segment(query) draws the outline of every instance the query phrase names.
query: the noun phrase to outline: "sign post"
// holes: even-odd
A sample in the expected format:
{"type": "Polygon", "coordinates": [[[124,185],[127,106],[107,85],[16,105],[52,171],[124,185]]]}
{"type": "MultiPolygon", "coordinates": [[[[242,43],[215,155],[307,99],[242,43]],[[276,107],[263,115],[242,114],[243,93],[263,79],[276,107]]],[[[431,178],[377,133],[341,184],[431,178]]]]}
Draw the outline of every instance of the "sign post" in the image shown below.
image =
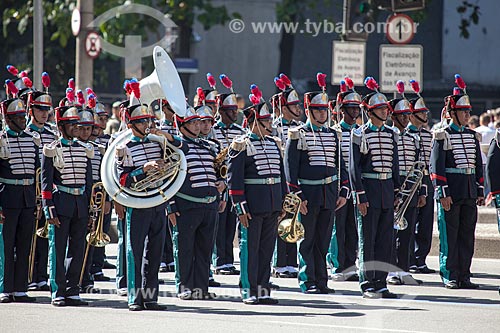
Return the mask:
{"type": "Polygon", "coordinates": [[[349,76],[353,81],[355,85],[363,85],[365,74],[366,42],[351,42],[333,41],[332,66],[331,85],[338,85],[340,81],[344,79],[345,76],[349,76]]]}
{"type": "Polygon", "coordinates": [[[385,44],[380,46],[380,90],[383,92],[392,92],[396,91],[396,82],[400,80],[404,81],[408,89],[410,89],[409,80],[413,79],[419,82],[422,89],[423,85],[423,47],[420,45],[389,45],[385,44]]]}

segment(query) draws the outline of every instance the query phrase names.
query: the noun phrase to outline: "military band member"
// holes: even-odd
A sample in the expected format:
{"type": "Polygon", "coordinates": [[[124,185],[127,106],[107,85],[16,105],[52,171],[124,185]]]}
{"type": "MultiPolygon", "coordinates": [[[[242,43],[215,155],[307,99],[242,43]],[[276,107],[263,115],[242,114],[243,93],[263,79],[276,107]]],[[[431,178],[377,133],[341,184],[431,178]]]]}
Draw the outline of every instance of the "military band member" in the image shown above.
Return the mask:
{"type": "Polygon", "coordinates": [[[70,306],[89,305],[86,301],[81,300],[80,296],[79,279],[83,263],[85,236],[87,228],[90,193],[92,185],[92,168],[90,160],[93,155],[93,147],[84,146],[74,140],[78,135],[78,108],[74,106],[63,106],[56,109],[56,121],[62,137],[43,148],[42,169],[42,194],[44,213],[46,218],[50,224],[49,231],[49,254],[50,274],[49,283],[52,294],[52,306],[70,306]],[[67,246],[72,255],[69,267],[65,270],[65,262],[67,246]]]}
{"type": "MultiPolygon", "coordinates": [[[[300,121],[303,113],[299,104],[300,100],[298,94],[292,85],[290,80],[285,74],[281,73],[280,76],[274,79],[276,85],[281,92],[273,96],[271,100],[274,116],[273,127],[274,135],[278,137],[282,144],[282,150],[284,150],[288,137],[288,133],[289,129],[301,125],[300,121]]],[[[276,249],[273,261],[273,276],[283,278],[296,278],[298,274],[297,253],[297,244],[293,243],[288,243],[277,237],[276,249]]]]}
{"type": "MultiPolygon", "coordinates": [[[[127,253],[128,302],[130,311],[151,310],[165,310],[166,306],[157,303],[159,288],[158,274],[166,233],[166,216],[165,211],[167,204],[165,203],[154,207],[137,209],[126,207],[127,253]],[[146,236],[148,240],[145,244],[146,236]]],[[[159,142],[150,140],[148,136],[148,129],[153,116],[148,112],[148,105],[137,103],[126,108],[127,126],[133,131],[130,139],[116,149],[116,162],[120,177],[120,184],[125,187],[130,187],[145,178],[149,173],[154,172],[164,167],[164,150],[159,142]]],[[[169,134],[162,132],[169,142],[176,146],[182,146],[181,142],[169,134]]],[[[154,134],[159,131],[154,129],[150,132],[154,134]]]]}
{"type": "Polygon", "coordinates": [[[272,120],[267,103],[262,98],[262,92],[253,84],[250,98],[254,105],[243,110],[249,122],[250,134],[236,138],[231,145],[229,152],[229,168],[228,179],[229,193],[240,223],[241,230],[240,251],[240,287],[244,304],[277,304],[278,300],[271,297],[270,275],[271,269],[270,264],[277,235],[277,224],[282,205],[283,199],[287,192],[283,161],[281,154],[281,144],[279,140],[269,136],[272,132],[272,120]]]}
{"type": "MultiPolygon", "coordinates": [[[[391,117],[398,135],[398,155],[400,182],[402,185],[412,170],[420,170],[414,163],[420,160],[420,138],[415,134],[409,132],[408,127],[411,110],[409,101],[405,98],[404,91],[404,81],[397,81],[397,88],[402,97],[390,100],[388,104],[391,113],[391,117]]],[[[407,223],[407,227],[404,229],[399,224],[394,231],[394,246],[393,263],[396,264],[400,271],[388,273],[387,283],[395,285],[406,284],[417,284],[423,281],[413,279],[409,272],[411,251],[412,252],[414,248],[414,236],[417,213],[417,206],[422,205],[425,201],[425,194],[419,184],[417,190],[409,202],[408,207],[403,215],[407,223]]],[[[409,191],[412,184],[407,181],[406,190],[409,191]]],[[[411,174],[409,179],[415,179],[411,174]]]]}
{"type": "MultiPolygon", "coordinates": [[[[222,147],[219,141],[214,138],[213,127],[215,120],[213,116],[214,113],[212,107],[207,102],[205,93],[210,95],[211,91],[197,88],[197,101],[198,105],[196,108],[197,112],[200,117],[200,132],[199,137],[209,141],[212,143],[217,155],[222,158],[220,154],[222,150],[222,147]]],[[[227,186],[225,179],[227,176],[227,167],[225,158],[218,165],[216,164],[216,171],[217,177],[223,178],[223,183],[225,190],[220,194],[218,202],[218,213],[216,221],[216,226],[214,234],[214,238],[212,244],[212,249],[214,248],[218,224],[219,214],[225,211],[228,199],[228,193],[227,186]],[[225,171],[226,175],[222,175],[225,171]]],[[[219,287],[222,285],[214,279],[212,269],[209,270],[209,287],[219,287]]]]}
{"type": "MultiPolygon", "coordinates": [[[[233,242],[236,229],[236,214],[230,205],[227,205],[225,211],[219,214],[219,220],[216,237],[216,243],[212,263],[215,270],[215,274],[232,275],[238,275],[240,272],[236,269],[234,265],[233,242]]],[[[224,73],[220,77],[223,84],[226,88],[230,90],[230,93],[218,94],[216,98],[218,114],[220,115],[219,121],[215,124],[213,129],[215,138],[219,141],[223,148],[228,148],[235,137],[245,134],[245,130],[236,123],[238,110],[237,107],[236,96],[232,89],[232,82],[224,73]]]]}
{"type": "Polygon", "coordinates": [[[0,184],[1,188],[0,197],[0,258],[1,262],[0,269],[0,303],[21,302],[35,302],[36,298],[27,295],[28,285],[29,259],[32,236],[34,231],[35,211],[35,174],[40,165],[38,154],[40,139],[39,135],[26,133],[26,110],[23,101],[15,96],[17,89],[12,83],[10,92],[14,97],[2,102],[0,106],[4,120],[4,127],[0,135],[0,184]]]}
{"type": "Polygon", "coordinates": [[[299,270],[298,279],[301,290],[305,293],[334,293],[334,290],[327,286],[328,278],[326,263],[326,256],[331,238],[335,210],[341,208],[346,202],[349,190],[348,185],[348,176],[340,149],[340,141],[336,132],[327,126],[329,118],[328,103],[328,96],[326,92],[325,74],[317,73],[318,82],[323,91],[305,93],[304,98],[304,105],[308,119],[304,125],[290,130],[286,150],[285,158],[288,169],[288,183],[290,191],[298,195],[302,200],[300,211],[301,221],[305,229],[305,236],[299,246],[299,270]]]}
{"type": "Polygon", "coordinates": [[[465,90],[465,84],[460,76],[456,73],[455,80],[461,90],[461,94],[446,96],[445,101],[445,107],[451,118],[449,126],[435,132],[431,156],[431,177],[436,190],[435,197],[438,207],[438,223],[440,239],[440,274],[445,287],[449,289],[475,289],[480,286],[470,281],[471,276],[470,267],[474,250],[475,229],[477,220],[477,205],[484,205],[483,171],[480,147],[480,135],[467,127],[472,107],[469,98],[465,90]]]}
{"type": "MultiPolygon", "coordinates": [[[[354,209],[353,198],[350,194],[345,205],[336,211],[335,218],[330,245],[327,257],[327,262],[332,268],[332,279],[338,281],[358,281],[359,277],[356,271],[356,264],[358,245],[358,236],[356,219],[354,215],[354,209]]],[[[347,169],[349,169],[349,161],[351,138],[351,134],[352,130],[358,128],[356,121],[360,115],[361,96],[353,90],[354,86],[347,76],[340,84],[340,91],[337,95],[336,104],[337,108],[341,114],[342,119],[334,128],[342,137],[341,141],[342,155],[347,169]]]]}
{"type": "Polygon", "coordinates": [[[372,77],[367,77],[365,83],[368,88],[374,91],[363,98],[362,105],[369,117],[369,121],[364,125],[352,131],[349,170],[358,224],[359,240],[359,271],[361,292],[364,298],[396,298],[397,296],[389,291],[386,284],[387,270],[375,266],[379,263],[390,263],[393,238],[393,230],[395,195],[400,186],[399,175],[398,149],[397,144],[398,140],[397,135],[393,130],[385,125],[388,115],[388,108],[386,96],[378,92],[378,85],[372,77]]]}
{"type": "MultiPolygon", "coordinates": [[[[52,108],[52,102],[50,96],[44,92],[31,90],[25,92],[21,97],[25,102],[29,117],[29,124],[27,128],[28,132],[36,133],[40,136],[41,142],[39,152],[39,159],[41,164],[43,152],[42,146],[52,143],[56,139],[56,135],[49,127],[48,123],[49,113],[52,108]]],[[[49,291],[50,289],[47,283],[49,278],[48,271],[48,260],[49,244],[47,238],[38,237],[36,241],[35,258],[32,280],[29,285],[29,290],[38,291],[49,291]]],[[[37,227],[40,228],[44,226],[46,222],[44,214],[41,214],[37,227]]]]}
{"type": "Polygon", "coordinates": [[[420,89],[418,81],[410,80],[413,91],[417,94],[416,98],[410,99],[410,104],[412,111],[408,128],[408,132],[418,135],[420,139],[420,160],[425,162],[426,166],[421,186],[426,199],[422,206],[419,205],[416,222],[415,237],[415,248],[413,253],[410,258],[410,273],[417,273],[426,274],[435,273],[435,270],[428,267],[426,263],[426,259],[431,249],[432,236],[434,220],[434,208],[433,187],[429,172],[430,164],[430,157],[432,145],[432,132],[424,127],[428,122],[428,118],[429,110],[426,106],[424,100],[420,94],[420,89]]]}
{"type": "MultiPolygon", "coordinates": [[[[156,99],[149,105],[149,112],[153,114],[156,118],[152,125],[154,124],[156,128],[173,135],[177,134],[178,131],[175,125],[174,120],[175,113],[166,99],[156,99]]],[[[167,231],[162,259],[160,266],[160,272],[175,272],[172,237],[171,225],[167,220],[167,231]]]]}
{"type": "Polygon", "coordinates": [[[225,188],[223,182],[217,178],[214,163],[217,152],[217,147],[209,141],[199,138],[200,130],[200,117],[192,107],[188,107],[186,115],[182,117],[176,116],[183,142],[183,147],[190,149],[185,153],[188,165],[187,176],[181,188],[169,202],[168,209],[170,221],[173,227],[174,256],[176,271],[176,287],[179,298],[184,300],[195,299],[214,299],[216,294],[208,293],[210,261],[216,224],[219,193],[225,188]]]}

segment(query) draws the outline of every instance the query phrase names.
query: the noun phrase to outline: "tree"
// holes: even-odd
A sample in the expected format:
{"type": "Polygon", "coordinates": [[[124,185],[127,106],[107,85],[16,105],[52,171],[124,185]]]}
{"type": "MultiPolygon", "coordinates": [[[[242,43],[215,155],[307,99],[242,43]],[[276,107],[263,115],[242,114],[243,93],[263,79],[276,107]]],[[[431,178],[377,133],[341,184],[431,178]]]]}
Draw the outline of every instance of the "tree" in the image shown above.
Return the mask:
{"type": "MultiPolygon", "coordinates": [[[[76,5],[76,0],[54,0],[50,1],[43,1],[44,14],[44,37],[46,54],[51,56],[45,57],[46,67],[52,70],[57,69],[57,72],[50,73],[55,77],[54,83],[65,86],[65,80],[74,72],[74,40],[70,27],[71,14],[76,5]]],[[[171,18],[179,27],[179,46],[176,50],[176,56],[189,57],[192,28],[193,23],[198,20],[206,30],[217,24],[223,24],[233,17],[240,17],[237,13],[229,15],[225,6],[214,6],[210,0],[140,0],[134,2],[154,7],[162,12],[170,14],[171,18]]],[[[32,46],[31,42],[26,45],[16,45],[16,40],[31,31],[33,12],[33,1],[29,0],[24,3],[18,1],[6,0],[0,7],[3,12],[3,38],[6,45],[15,45],[28,51],[32,46]]],[[[99,32],[109,42],[116,45],[123,45],[124,37],[132,32],[136,35],[141,35],[144,41],[149,34],[158,34],[162,27],[158,21],[141,15],[122,15],[106,22],[99,27],[99,32]]],[[[115,58],[109,55],[101,55],[99,59],[95,61],[96,82],[104,84],[108,81],[106,66],[115,58]]],[[[96,17],[112,8],[128,2],[123,0],[94,1],[94,9],[96,17]]],[[[8,48],[6,52],[14,52],[15,49],[8,48]]]]}

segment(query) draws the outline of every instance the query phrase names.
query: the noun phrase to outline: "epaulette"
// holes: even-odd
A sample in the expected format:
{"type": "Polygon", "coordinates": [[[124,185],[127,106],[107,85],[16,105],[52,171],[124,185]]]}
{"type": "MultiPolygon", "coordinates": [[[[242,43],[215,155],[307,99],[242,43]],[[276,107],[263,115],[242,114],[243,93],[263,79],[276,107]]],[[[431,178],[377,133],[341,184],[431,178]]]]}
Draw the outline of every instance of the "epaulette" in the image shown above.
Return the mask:
{"type": "Polygon", "coordinates": [[[363,128],[361,127],[357,127],[359,128],[354,128],[351,132],[351,141],[356,144],[359,145],[361,144],[361,139],[363,135],[363,128]]]}
{"type": "Polygon", "coordinates": [[[57,136],[57,134],[54,128],[50,127],[50,125],[44,125],[44,131],[46,131],[52,135],[55,136],[57,136]]]}
{"type": "Polygon", "coordinates": [[[126,151],[127,149],[126,145],[122,144],[121,144],[117,146],[115,150],[116,156],[116,157],[121,158],[122,158],[126,155],[126,151]]]}
{"type": "Polygon", "coordinates": [[[278,146],[279,147],[281,147],[282,143],[282,141],[278,136],[274,136],[271,135],[267,136],[267,137],[273,140],[278,146]]]}
{"type": "Polygon", "coordinates": [[[289,129],[288,133],[288,137],[292,140],[298,140],[300,136],[299,130],[298,126],[297,128],[289,129]]]}
{"type": "Polygon", "coordinates": [[[242,135],[234,138],[230,146],[231,149],[237,151],[243,151],[246,149],[247,145],[248,136],[244,135],[242,135]]]}
{"type": "Polygon", "coordinates": [[[435,130],[433,133],[433,139],[436,140],[443,140],[447,137],[447,133],[445,129],[446,128],[442,128],[435,130]]]}
{"type": "Polygon", "coordinates": [[[482,134],[478,132],[475,132],[476,141],[477,140],[480,142],[482,142],[482,134]]]}
{"type": "Polygon", "coordinates": [[[93,159],[95,152],[92,144],[83,142],[79,140],[76,140],[77,143],[85,149],[86,154],[87,158],[93,159]]]}
{"type": "Polygon", "coordinates": [[[343,138],[342,132],[342,128],[341,128],[340,124],[336,124],[331,127],[331,128],[337,135],[339,142],[341,142],[343,138]]]}
{"type": "Polygon", "coordinates": [[[102,144],[98,144],[97,147],[99,151],[99,152],[102,156],[104,155],[106,151],[106,147],[103,145],[102,144]]]}
{"type": "Polygon", "coordinates": [[[43,147],[43,155],[50,158],[54,158],[56,156],[56,152],[58,141],[57,139],[49,144],[45,144],[43,147]]]}

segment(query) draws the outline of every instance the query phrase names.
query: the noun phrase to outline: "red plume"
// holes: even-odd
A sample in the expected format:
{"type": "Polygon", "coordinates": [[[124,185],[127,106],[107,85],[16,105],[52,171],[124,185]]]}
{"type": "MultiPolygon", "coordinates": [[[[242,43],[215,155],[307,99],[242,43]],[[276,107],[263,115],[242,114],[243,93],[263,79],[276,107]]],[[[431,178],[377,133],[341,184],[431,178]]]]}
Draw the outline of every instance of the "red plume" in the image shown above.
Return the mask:
{"type": "Polygon", "coordinates": [[[204,92],[202,88],[200,87],[198,87],[197,90],[198,101],[198,105],[200,105],[204,104],[205,100],[206,97],[204,92]]]}
{"type": "Polygon", "coordinates": [[[347,85],[347,86],[351,91],[354,87],[354,84],[352,80],[349,76],[345,76],[344,80],[347,85]]]}
{"type": "Polygon", "coordinates": [[[252,94],[251,95],[250,93],[249,98],[253,105],[257,105],[260,104],[261,100],[260,102],[260,98],[256,98],[258,97],[252,94]]]}
{"type": "Polygon", "coordinates": [[[84,99],[83,91],[81,90],[77,90],[76,94],[78,102],[78,104],[82,106],[85,105],[85,97],[84,99]]]}
{"type": "Polygon", "coordinates": [[[86,90],[86,92],[87,96],[92,95],[94,95],[94,98],[97,98],[97,96],[93,90],[91,88],[87,87],[86,90]]]}
{"type": "Polygon", "coordinates": [[[18,93],[18,89],[15,85],[13,81],[9,80],[6,80],[5,83],[7,95],[8,97],[9,93],[13,95],[14,96],[18,93]]]}
{"type": "Polygon", "coordinates": [[[220,79],[223,85],[227,88],[232,90],[232,82],[229,78],[229,77],[224,74],[221,74],[220,77],[220,79]]]}
{"type": "Polygon", "coordinates": [[[378,91],[379,86],[375,79],[372,77],[367,77],[364,82],[366,87],[371,90],[376,91],[378,91]]]}
{"type": "Polygon", "coordinates": [[[257,85],[253,84],[250,87],[251,91],[254,96],[260,100],[262,97],[262,93],[260,89],[259,89],[257,85]]]}
{"type": "Polygon", "coordinates": [[[275,76],[274,81],[275,85],[282,91],[284,91],[286,89],[286,85],[280,78],[276,77],[275,76]]]}
{"type": "Polygon", "coordinates": [[[213,89],[215,89],[216,84],[216,80],[215,79],[211,73],[207,73],[206,75],[207,79],[208,82],[210,87],[213,89]]]}
{"type": "Polygon", "coordinates": [[[68,87],[72,89],[73,90],[75,90],[75,82],[74,78],[70,78],[68,81],[68,87]]]}
{"type": "Polygon", "coordinates": [[[96,96],[92,94],[89,94],[87,100],[88,100],[87,103],[88,107],[92,109],[95,108],[96,104],[96,96]]]}
{"type": "Polygon", "coordinates": [[[28,76],[28,72],[25,70],[21,72],[20,72],[18,76],[21,78],[26,77],[28,76]]]}
{"type": "Polygon", "coordinates": [[[75,93],[73,89],[71,88],[67,88],[66,91],[66,96],[67,100],[71,103],[74,103],[75,99],[75,93]]]}
{"type": "Polygon", "coordinates": [[[280,80],[288,87],[290,87],[292,84],[290,79],[283,73],[282,72],[279,76],[280,80]]]}
{"type": "Polygon", "coordinates": [[[459,88],[465,91],[466,87],[466,85],[464,81],[459,74],[455,74],[455,82],[459,88]]]}
{"type": "Polygon", "coordinates": [[[51,82],[49,74],[46,72],[44,72],[43,71],[41,81],[42,79],[42,84],[48,91],[49,85],[50,87],[50,82],[51,82]]]}
{"type": "Polygon", "coordinates": [[[347,86],[346,81],[342,80],[340,82],[340,92],[343,93],[347,91],[347,86]]]}
{"type": "Polygon", "coordinates": [[[405,85],[403,81],[402,80],[398,80],[396,84],[397,90],[399,94],[404,95],[405,87],[405,85]]]}
{"type": "Polygon", "coordinates": [[[317,82],[320,87],[324,90],[326,89],[326,74],[324,74],[320,72],[318,72],[316,78],[317,78],[317,82]]]}
{"type": "Polygon", "coordinates": [[[138,99],[140,99],[141,94],[140,89],[139,81],[137,79],[133,78],[134,79],[130,80],[130,85],[131,89],[134,94],[134,96],[138,99]]]}
{"type": "Polygon", "coordinates": [[[418,95],[420,94],[420,89],[419,82],[415,80],[410,80],[410,84],[413,91],[418,95]]]}
{"type": "Polygon", "coordinates": [[[124,83],[123,87],[126,92],[127,95],[130,95],[132,93],[132,89],[130,83],[131,83],[130,80],[125,80],[124,83]]]}
{"type": "Polygon", "coordinates": [[[15,76],[17,76],[19,73],[18,69],[15,66],[11,65],[7,65],[6,67],[9,73],[10,73],[15,76]]]}
{"type": "Polygon", "coordinates": [[[22,80],[22,81],[27,88],[32,88],[33,84],[31,80],[27,77],[23,77],[22,80]]]}

